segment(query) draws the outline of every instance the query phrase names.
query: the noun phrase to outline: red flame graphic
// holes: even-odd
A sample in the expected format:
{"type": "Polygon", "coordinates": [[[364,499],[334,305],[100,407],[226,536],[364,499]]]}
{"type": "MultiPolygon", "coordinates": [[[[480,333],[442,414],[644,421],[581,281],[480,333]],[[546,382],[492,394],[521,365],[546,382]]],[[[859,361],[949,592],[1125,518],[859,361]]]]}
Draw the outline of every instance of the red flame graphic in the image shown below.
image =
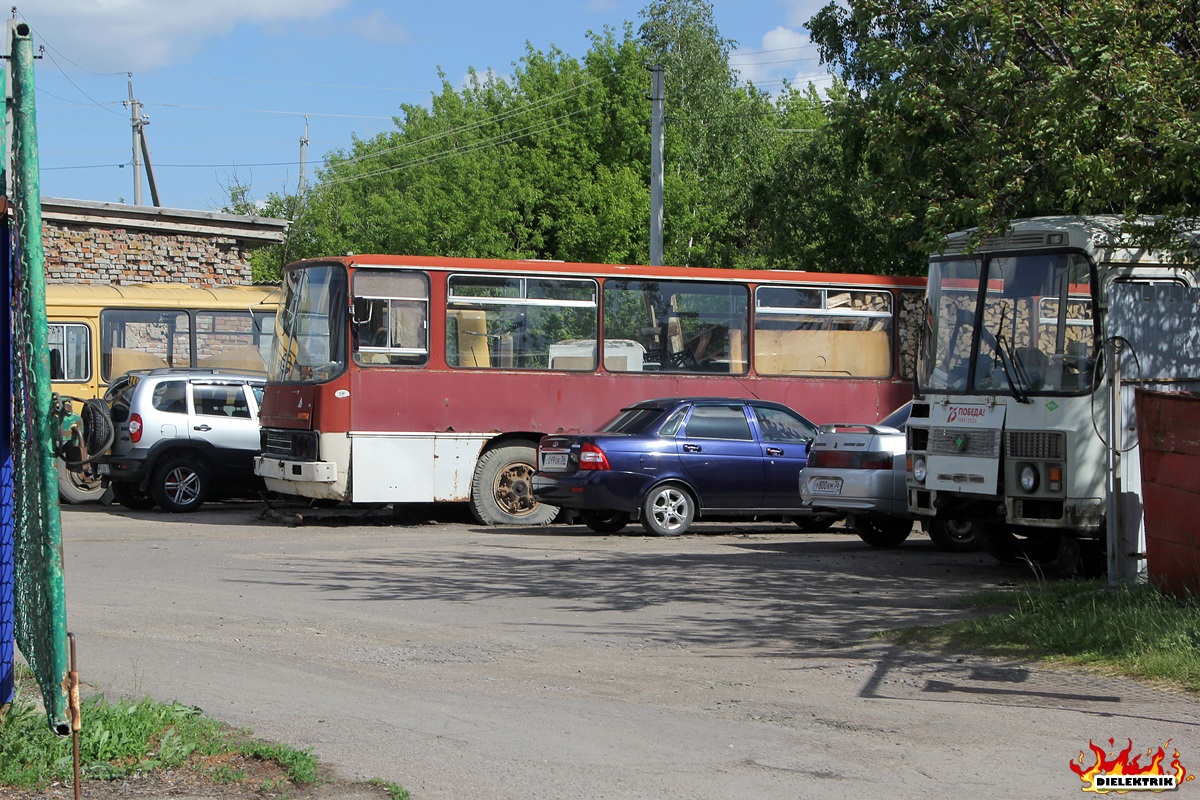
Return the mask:
{"type": "MultiPolygon", "coordinates": [[[[1089,740],[1089,747],[1095,758],[1095,763],[1089,767],[1085,767],[1086,755],[1081,751],[1077,761],[1070,762],[1070,767],[1085,785],[1081,790],[1102,793],[1113,791],[1123,794],[1130,790],[1098,789],[1094,787],[1094,778],[1101,775],[1142,775],[1163,776],[1172,774],[1176,775],[1176,786],[1181,785],[1184,781],[1193,779],[1179,761],[1179,752],[1174,750],[1169,772],[1164,770],[1163,763],[1166,758],[1166,747],[1170,746],[1171,739],[1155,750],[1148,749],[1143,753],[1132,755],[1133,745],[1131,738],[1126,747],[1113,757],[1109,757],[1107,751],[1089,740]],[[1143,765],[1139,763],[1143,755],[1150,759],[1149,763],[1143,765]]],[[[1115,746],[1115,739],[1108,739],[1110,747],[1115,746]]]]}

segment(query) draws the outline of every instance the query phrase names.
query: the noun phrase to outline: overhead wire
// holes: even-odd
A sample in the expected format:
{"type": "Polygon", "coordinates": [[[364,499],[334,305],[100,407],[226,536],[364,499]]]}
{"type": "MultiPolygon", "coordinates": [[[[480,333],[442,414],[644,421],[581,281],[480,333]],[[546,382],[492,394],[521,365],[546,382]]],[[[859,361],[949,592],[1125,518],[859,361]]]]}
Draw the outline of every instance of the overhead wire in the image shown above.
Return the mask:
{"type": "MultiPolygon", "coordinates": [[[[322,181],[322,186],[334,186],[359,180],[363,180],[405,169],[432,164],[449,158],[468,154],[492,147],[510,143],[524,137],[554,129],[566,124],[568,119],[577,114],[592,110],[595,106],[581,108],[550,120],[542,121],[514,131],[504,132],[485,140],[438,153],[416,158],[370,172],[322,181]]],[[[350,162],[338,162],[338,167],[350,162]]]]}

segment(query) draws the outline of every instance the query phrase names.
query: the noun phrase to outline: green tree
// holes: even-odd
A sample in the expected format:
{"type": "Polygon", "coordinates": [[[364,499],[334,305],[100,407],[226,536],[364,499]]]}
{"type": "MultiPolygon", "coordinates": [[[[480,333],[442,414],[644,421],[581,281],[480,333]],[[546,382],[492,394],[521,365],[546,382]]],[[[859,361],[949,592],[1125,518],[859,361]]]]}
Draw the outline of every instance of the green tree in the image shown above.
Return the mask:
{"type": "Polygon", "coordinates": [[[767,175],[777,134],[777,112],[768,94],[751,86],[742,86],[729,64],[730,49],[737,43],[721,36],[713,20],[711,5],[704,0],[654,0],[640,13],[644,21],[639,31],[650,63],[663,66],[665,87],[664,261],[669,264],[708,266],[765,266],[764,260],[749,238],[746,223],[751,204],[750,187],[767,175]]]}
{"type": "Polygon", "coordinates": [[[789,86],[778,100],[780,140],[769,172],[752,187],[752,202],[746,218],[747,229],[764,261],[776,267],[820,271],[884,274],[922,274],[926,268],[926,257],[906,245],[911,232],[897,229],[885,220],[876,197],[876,184],[862,162],[847,154],[839,131],[828,124],[829,110],[846,101],[847,88],[838,82],[823,100],[811,84],[804,92],[789,86]]]}
{"type": "Polygon", "coordinates": [[[851,90],[846,102],[836,107],[832,121],[851,160],[860,160],[880,186],[876,198],[894,230],[913,229],[918,247],[935,250],[946,231],[974,225],[996,231],[1010,218],[1051,213],[1194,214],[1200,97],[1196,5],[1189,0],[1098,0],[1084,4],[1043,0],[854,0],[848,9],[831,3],[808,23],[824,59],[838,69],[851,90]]]}

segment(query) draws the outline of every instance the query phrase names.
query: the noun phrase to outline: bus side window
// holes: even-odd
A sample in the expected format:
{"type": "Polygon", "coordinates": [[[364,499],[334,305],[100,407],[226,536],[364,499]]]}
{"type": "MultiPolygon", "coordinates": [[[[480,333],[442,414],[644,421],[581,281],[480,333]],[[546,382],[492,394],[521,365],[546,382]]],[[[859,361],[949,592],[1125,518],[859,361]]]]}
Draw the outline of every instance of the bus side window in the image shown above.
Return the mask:
{"type": "Polygon", "coordinates": [[[51,323],[48,327],[48,339],[51,375],[51,381],[84,382],[90,378],[91,351],[89,330],[86,325],[77,323],[51,323]]]}
{"type": "Polygon", "coordinates": [[[372,270],[357,272],[354,282],[354,317],[355,361],[364,365],[398,365],[421,366],[428,362],[428,333],[429,299],[428,280],[424,274],[408,271],[372,270]]]}

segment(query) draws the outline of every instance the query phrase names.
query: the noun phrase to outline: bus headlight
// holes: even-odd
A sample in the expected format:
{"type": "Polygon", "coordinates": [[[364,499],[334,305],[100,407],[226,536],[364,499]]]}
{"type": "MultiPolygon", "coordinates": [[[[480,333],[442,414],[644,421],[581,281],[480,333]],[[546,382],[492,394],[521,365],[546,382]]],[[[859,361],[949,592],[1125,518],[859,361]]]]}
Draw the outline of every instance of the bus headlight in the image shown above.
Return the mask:
{"type": "Polygon", "coordinates": [[[922,457],[918,457],[913,462],[912,470],[914,479],[917,483],[924,484],[927,476],[926,460],[922,457]]]}
{"type": "Polygon", "coordinates": [[[1019,473],[1019,481],[1022,489],[1030,494],[1037,489],[1039,484],[1039,475],[1037,469],[1032,465],[1027,464],[1021,467],[1019,473]]]}

